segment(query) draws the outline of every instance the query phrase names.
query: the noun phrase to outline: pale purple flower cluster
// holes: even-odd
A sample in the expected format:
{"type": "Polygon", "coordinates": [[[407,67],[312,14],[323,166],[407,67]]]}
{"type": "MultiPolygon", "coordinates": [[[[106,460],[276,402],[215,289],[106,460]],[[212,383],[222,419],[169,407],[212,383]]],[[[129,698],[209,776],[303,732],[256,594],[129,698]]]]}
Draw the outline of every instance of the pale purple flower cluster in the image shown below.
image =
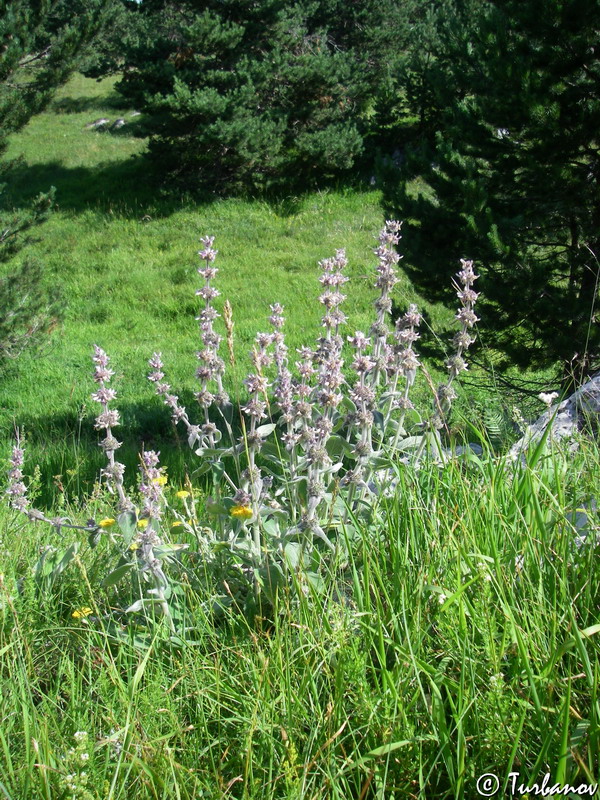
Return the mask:
{"type": "Polygon", "coordinates": [[[27,495],[27,489],[23,480],[24,476],[22,470],[24,462],[24,451],[20,446],[20,442],[17,440],[17,445],[13,446],[10,462],[11,467],[8,473],[9,483],[6,493],[8,494],[11,507],[20,511],[26,512],[30,504],[27,495]]]}
{"type": "Polygon", "coordinates": [[[411,304],[407,312],[397,320],[394,333],[394,341],[389,368],[390,375],[394,376],[400,373],[404,378],[408,387],[414,383],[416,371],[420,365],[418,358],[413,346],[420,337],[417,329],[421,322],[422,318],[416,306],[411,304]]]}
{"type": "Polygon", "coordinates": [[[365,465],[372,451],[372,433],[374,418],[376,394],[375,389],[369,384],[369,377],[375,367],[375,362],[370,354],[365,353],[371,348],[371,341],[362,331],[357,331],[353,336],[349,336],[348,341],[356,353],[351,366],[358,377],[349,392],[349,396],[355,406],[356,410],[347,416],[346,421],[350,428],[356,432],[356,440],[353,453],[356,459],[356,468],[347,471],[343,479],[343,485],[363,485],[366,476],[365,465]]]}
{"type": "Polygon", "coordinates": [[[256,466],[256,456],[262,446],[263,438],[258,429],[262,420],[267,418],[267,393],[269,384],[263,372],[273,361],[272,355],[268,352],[272,341],[272,334],[266,333],[258,333],[255,338],[255,346],[252,352],[252,362],[256,371],[248,375],[244,382],[249,394],[249,398],[241,409],[249,419],[249,426],[245,428],[244,435],[241,440],[247,450],[248,466],[242,474],[242,492],[250,495],[252,509],[257,515],[260,500],[263,492],[263,481],[261,477],[260,469],[256,466]]]}
{"type": "Polygon", "coordinates": [[[326,310],[321,322],[326,334],[319,338],[315,353],[306,348],[300,348],[301,361],[297,365],[301,379],[296,388],[298,399],[295,405],[294,416],[300,423],[300,430],[295,433],[302,448],[307,471],[307,507],[301,526],[328,542],[318,523],[317,512],[327,488],[326,476],[333,464],[327,450],[327,443],[332,433],[338,407],[343,399],[341,388],[345,381],[342,373],[343,361],[342,355],[343,339],[338,329],[348,320],[340,308],[346,297],[339,290],[349,279],[342,273],[348,263],[344,249],[339,249],[333,258],[324,259],[318,264],[323,271],[320,280],[324,290],[319,299],[326,310]],[[315,375],[315,386],[311,391],[309,382],[315,375]]]}
{"type": "Polygon", "coordinates": [[[153,520],[160,520],[163,514],[164,500],[162,488],[164,477],[159,467],[159,453],[150,450],[142,453],[140,470],[141,476],[139,488],[142,499],[141,514],[141,519],[147,521],[146,527],[138,531],[136,536],[137,550],[136,550],[140,571],[150,575],[154,586],[149,592],[157,598],[165,616],[170,619],[170,611],[165,595],[165,590],[169,584],[160,562],[153,549],[163,544],[153,524],[153,520]]]}
{"type": "Polygon", "coordinates": [[[479,295],[472,288],[474,281],[480,277],[475,274],[472,261],[461,259],[462,268],[457,275],[459,282],[454,284],[461,304],[455,318],[461,325],[460,329],[453,338],[454,354],[447,359],[446,366],[449,372],[448,380],[439,386],[436,393],[437,407],[431,422],[433,428],[442,428],[444,421],[444,417],[449,410],[452,402],[457,396],[452,383],[460,374],[468,368],[463,356],[466,351],[475,340],[475,336],[469,333],[479,319],[473,311],[473,307],[479,295]]]}
{"type": "Polygon", "coordinates": [[[141,516],[150,519],[160,519],[162,515],[164,503],[164,499],[162,485],[164,481],[164,477],[159,467],[159,453],[151,450],[143,452],[141,456],[141,480],[139,488],[142,499],[141,516]]]}
{"type": "Polygon", "coordinates": [[[178,396],[173,394],[170,385],[164,381],[165,376],[161,354],[155,352],[148,362],[152,370],[148,376],[148,380],[154,384],[157,395],[163,398],[165,405],[171,409],[173,423],[183,422],[187,429],[189,446],[191,447],[198,443],[202,445],[214,446],[216,426],[212,423],[208,422],[201,426],[195,425],[190,422],[186,409],[180,405],[178,396]]]}
{"type": "Polygon", "coordinates": [[[116,490],[119,498],[119,507],[123,510],[130,509],[132,505],[124,490],[123,482],[125,467],[122,463],[115,460],[115,451],[122,445],[112,433],[112,429],[120,424],[120,416],[117,410],[109,408],[109,403],[113,401],[117,395],[116,391],[108,385],[115,372],[109,366],[110,359],[103,349],[95,345],[92,359],[95,366],[93,375],[94,381],[98,384],[98,388],[91,396],[92,400],[100,404],[102,409],[96,418],[94,427],[98,430],[105,430],[105,437],[98,443],[107,456],[108,464],[101,472],[101,476],[107,479],[107,486],[111,492],[116,490]]]}
{"type": "Polygon", "coordinates": [[[269,320],[274,329],[272,335],[273,353],[276,370],[276,376],[273,387],[273,395],[278,408],[281,412],[283,420],[290,431],[293,420],[294,402],[294,382],[288,366],[288,349],[285,343],[285,337],[282,329],[285,321],[283,314],[284,308],[278,303],[270,305],[271,313],[269,320]]]}
{"type": "Polygon", "coordinates": [[[25,513],[30,520],[46,522],[56,528],[59,533],[62,527],[88,531],[95,531],[97,527],[94,520],[90,519],[85,526],[70,524],[66,518],[61,517],[49,518],[41,511],[30,506],[30,502],[27,496],[27,488],[24,482],[24,475],[22,469],[24,462],[24,451],[20,443],[20,431],[16,431],[17,444],[13,447],[10,459],[10,468],[8,474],[9,481],[6,493],[9,498],[9,505],[14,509],[25,513]]]}
{"type": "Polygon", "coordinates": [[[379,296],[375,302],[375,306],[377,314],[376,319],[370,330],[371,335],[374,341],[372,356],[375,366],[371,376],[371,382],[376,386],[384,376],[390,354],[390,350],[387,341],[390,332],[387,319],[392,309],[391,291],[398,281],[397,272],[397,265],[401,257],[394,248],[399,242],[400,238],[401,222],[393,220],[388,220],[379,235],[379,246],[373,251],[378,258],[376,287],[379,291],[379,296]]]}
{"type": "Polygon", "coordinates": [[[216,277],[218,270],[213,264],[218,251],[213,249],[214,237],[208,236],[200,238],[205,248],[198,253],[205,265],[198,268],[198,273],[203,277],[205,282],[203,287],[196,291],[196,295],[202,298],[205,304],[197,319],[200,325],[201,339],[203,347],[196,353],[199,363],[195,376],[200,380],[201,388],[195,395],[198,402],[205,412],[206,422],[208,422],[208,410],[214,401],[221,408],[229,403],[229,398],[223,387],[223,377],[225,369],[225,364],[218,354],[219,346],[223,338],[214,330],[213,323],[220,316],[212,305],[212,301],[220,295],[219,291],[210,285],[210,281],[216,277]],[[212,380],[216,383],[217,392],[213,393],[210,387],[212,380]]]}

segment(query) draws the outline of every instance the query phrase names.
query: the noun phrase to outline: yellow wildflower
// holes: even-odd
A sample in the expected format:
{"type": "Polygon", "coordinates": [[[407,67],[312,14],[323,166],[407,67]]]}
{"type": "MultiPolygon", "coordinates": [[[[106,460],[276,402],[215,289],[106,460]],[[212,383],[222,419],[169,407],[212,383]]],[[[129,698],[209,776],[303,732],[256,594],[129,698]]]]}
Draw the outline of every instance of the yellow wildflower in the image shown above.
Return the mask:
{"type": "Polygon", "coordinates": [[[167,484],[168,479],[166,475],[160,475],[160,476],[156,478],[152,481],[155,485],[164,486],[167,484]]]}
{"type": "Polygon", "coordinates": [[[129,550],[132,551],[136,551],[140,546],[139,542],[132,542],[129,547],[129,550]]]}
{"type": "Polygon", "coordinates": [[[93,613],[93,609],[89,607],[83,607],[72,612],[72,617],[77,619],[84,618],[88,616],[93,613]]]}
{"type": "Polygon", "coordinates": [[[142,519],[138,520],[137,525],[140,530],[145,530],[149,524],[149,520],[147,519],[142,519]]]}
{"type": "Polygon", "coordinates": [[[102,520],[98,523],[98,527],[103,528],[109,528],[113,526],[115,524],[116,520],[113,518],[106,518],[102,520]]]}
{"type": "Polygon", "coordinates": [[[230,512],[233,517],[241,519],[248,519],[253,516],[253,512],[251,508],[247,506],[242,505],[238,505],[232,507],[230,512]]]}
{"type": "Polygon", "coordinates": [[[190,492],[185,490],[181,490],[177,492],[176,491],[176,496],[181,499],[185,499],[189,497],[190,496],[190,492]]]}
{"type": "Polygon", "coordinates": [[[176,520],[172,522],[171,527],[178,527],[183,525],[183,522],[179,520],[176,520]]]}

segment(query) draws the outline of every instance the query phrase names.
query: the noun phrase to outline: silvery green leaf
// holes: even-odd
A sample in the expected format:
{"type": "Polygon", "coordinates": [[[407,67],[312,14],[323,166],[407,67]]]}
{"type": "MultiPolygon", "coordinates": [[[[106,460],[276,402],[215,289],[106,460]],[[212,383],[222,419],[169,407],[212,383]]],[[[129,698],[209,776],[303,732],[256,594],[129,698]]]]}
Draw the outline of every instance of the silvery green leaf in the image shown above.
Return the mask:
{"type": "Polygon", "coordinates": [[[91,532],[88,537],[88,543],[91,549],[94,549],[98,544],[101,538],[102,533],[100,529],[91,532]]]}
{"type": "Polygon", "coordinates": [[[270,599],[274,601],[276,590],[285,583],[285,577],[280,565],[272,562],[263,567],[254,570],[254,574],[257,581],[270,599]]]}
{"type": "Polygon", "coordinates": [[[160,600],[168,600],[171,595],[171,588],[169,584],[162,582],[162,585],[160,587],[156,587],[149,589],[147,593],[151,595],[155,596],[160,600]]]}
{"type": "Polygon", "coordinates": [[[334,551],[335,547],[331,541],[328,538],[321,527],[317,526],[312,529],[312,533],[318,538],[326,544],[330,549],[334,551]]]}
{"type": "Polygon", "coordinates": [[[383,432],[385,427],[384,416],[380,411],[376,410],[373,413],[375,423],[383,432]]]}
{"type": "Polygon", "coordinates": [[[353,448],[348,441],[340,436],[332,435],[328,440],[326,446],[328,454],[332,458],[339,458],[345,454],[350,454],[353,448]]]}
{"type": "Polygon", "coordinates": [[[297,542],[290,542],[284,546],[284,557],[289,566],[293,569],[297,568],[301,561],[303,549],[301,544],[297,542]]]}
{"type": "Polygon", "coordinates": [[[212,515],[227,514],[228,512],[226,507],[221,503],[216,502],[210,498],[208,498],[205,505],[205,510],[208,514],[212,515]]]}
{"type": "Polygon", "coordinates": [[[210,471],[212,467],[212,463],[207,460],[202,463],[199,467],[192,472],[193,477],[198,477],[203,475],[210,471]]]}
{"type": "Polygon", "coordinates": [[[399,396],[401,394],[397,391],[386,391],[381,394],[379,401],[383,404],[388,400],[399,396]]]}
{"type": "Polygon", "coordinates": [[[271,517],[276,520],[287,520],[289,517],[289,511],[283,508],[279,509],[274,509],[269,506],[264,506],[261,510],[261,515],[265,515],[271,517]]]}
{"type": "Polygon", "coordinates": [[[264,532],[270,536],[275,538],[279,537],[280,533],[279,525],[276,519],[268,519],[263,521],[262,525],[264,532]]]}
{"type": "Polygon", "coordinates": [[[271,423],[262,425],[257,428],[255,432],[262,438],[266,438],[269,435],[274,431],[276,427],[276,423],[271,423]]]}
{"type": "Polygon", "coordinates": [[[102,581],[102,585],[106,588],[114,585],[124,578],[133,567],[133,563],[127,563],[118,567],[114,570],[102,581]]]}
{"type": "Polygon", "coordinates": [[[58,563],[52,572],[52,579],[55,580],[66,568],[73,559],[77,553],[79,548],[79,542],[76,541],[67,549],[58,563]]]}
{"type": "Polygon", "coordinates": [[[261,448],[261,457],[268,459],[268,460],[278,464],[283,460],[289,460],[289,455],[287,450],[283,447],[279,447],[273,442],[264,442],[261,448]]]}
{"type": "Polygon", "coordinates": [[[139,611],[143,609],[144,605],[144,600],[140,599],[139,599],[126,609],[125,613],[134,613],[139,611]]]}
{"type": "Polygon", "coordinates": [[[312,572],[307,572],[306,577],[311,586],[316,592],[321,593],[325,592],[325,581],[321,576],[316,573],[312,572]]]}
{"type": "Polygon", "coordinates": [[[351,413],[354,413],[358,410],[355,404],[349,397],[345,396],[339,405],[339,408],[351,413]]]}
{"type": "Polygon", "coordinates": [[[210,458],[228,456],[232,455],[233,451],[233,448],[204,448],[200,447],[194,453],[200,457],[210,458]]]}
{"type": "Polygon", "coordinates": [[[126,547],[130,545],[133,538],[136,533],[137,517],[136,513],[131,511],[125,511],[118,515],[117,522],[120,530],[123,536],[123,540],[126,547]]]}
{"type": "Polygon", "coordinates": [[[51,573],[55,563],[56,548],[48,546],[41,555],[36,564],[35,571],[35,575],[36,579],[47,577],[51,573]]]}
{"type": "Polygon", "coordinates": [[[369,466],[374,470],[378,470],[386,468],[391,466],[391,459],[388,457],[381,457],[377,456],[369,458],[369,466]]]}
{"type": "Polygon", "coordinates": [[[188,548],[190,544],[184,543],[180,544],[160,545],[153,548],[153,551],[157,558],[161,559],[160,558],[168,556],[180,551],[188,548]]]}
{"type": "Polygon", "coordinates": [[[402,440],[398,443],[397,447],[400,451],[415,449],[421,445],[423,438],[422,434],[417,436],[411,436],[406,438],[402,440]]]}

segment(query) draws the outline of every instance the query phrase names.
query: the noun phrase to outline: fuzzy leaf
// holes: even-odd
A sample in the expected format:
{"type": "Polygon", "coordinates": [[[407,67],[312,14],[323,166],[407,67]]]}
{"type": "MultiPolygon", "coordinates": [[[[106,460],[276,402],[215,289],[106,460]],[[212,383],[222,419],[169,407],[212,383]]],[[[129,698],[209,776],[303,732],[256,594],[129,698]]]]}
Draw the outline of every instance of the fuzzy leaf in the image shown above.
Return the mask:
{"type": "Polygon", "coordinates": [[[101,538],[102,532],[100,529],[93,530],[88,536],[88,543],[91,549],[94,549],[99,543],[101,538]]]}
{"type": "Polygon", "coordinates": [[[258,427],[255,432],[262,438],[266,438],[269,435],[274,431],[276,427],[276,423],[270,423],[258,427]]]}
{"type": "Polygon", "coordinates": [[[124,578],[134,565],[131,563],[127,563],[118,567],[114,570],[102,581],[102,585],[106,588],[114,585],[124,578]]]}
{"type": "Polygon", "coordinates": [[[123,540],[126,547],[130,545],[133,538],[136,533],[137,517],[136,513],[131,511],[127,511],[120,514],[117,519],[117,522],[123,536],[123,540]]]}
{"type": "Polygon", "coordinates": [[[301,543],[295,542],[290,542],[284,546],[284,557],[290,568],[295,569],[298,567],[302,560],[303,547],[301,543]]]}

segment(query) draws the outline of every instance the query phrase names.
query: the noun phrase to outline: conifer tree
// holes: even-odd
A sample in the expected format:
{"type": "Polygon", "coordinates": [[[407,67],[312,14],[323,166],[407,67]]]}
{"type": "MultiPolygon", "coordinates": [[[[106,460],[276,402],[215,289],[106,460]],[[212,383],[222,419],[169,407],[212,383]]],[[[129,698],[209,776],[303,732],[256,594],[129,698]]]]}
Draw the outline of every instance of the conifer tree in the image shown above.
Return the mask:
{"type": "Polygon", "coordinates": [[[414,280],[434,296],[442,298],[440,274],[450,267],[439,260],[450,248],[477,261],[482,277],[480,288],[487,303],[479,307],[487,328],[496,332],[495,344],[521,366],[561,362],[565,371],[574,369],[580,378],[594,367],[600,351],[600,331],[597,323],[598,275],[600,252],[600,161],[598,131],[600,127],[600,3],[583,0],[486,0],[455,0],[444,4],[435,22],[435,36],[429,40],[431,56],[419,75],[426,103],[425,126],[418,141],[407,149],[402,179],[387,187],[389,205],[417,221],[418,231],[406,240],[414,280]],[[416,194],[407,181],[419,174],[425,189],[416,194]]]}
{"type": "Polygon", "coordinates": [[[147,115],[151,157],[174,178],[193,188],[201,184],[210,189],[267,186],[281,178],[301,177],[306,183],[353,167],[363,148],[364,125],[373,108],[376,91],[389,73],[392,56],[404,34],[406,22],[401,3],[390,0],[359,0],[351,4],[336,0],[260,0],[251,3],[244,0],[147,0],[142,4],[138,41],[129,49],[121,91],[147,115]]]}
{"type": "MultiPolygon", "coordinates": [[[[36,0],[14,0],[0,5],[0,159],[5,154],[9,136],[23,127],[31,117],[44,110],[58,87],[65,83],[76,68],[95,35],[110,18],[108,12],[109,0],[36,0]]],[[[16,356],[26,347],[39,341],[54,323],[58,310],[56,293],[42,290],[42,266],[29,260],[19,264],[14,260],[35,227],[45,220],[52,205],[54,189],[36,198],[28,210],[16,212],[11,209],[10,186],[6,182],[14,163],[3,160],[0,164],[0,265],[2,269],[0,280],[0,360],[16,356]]]]}

